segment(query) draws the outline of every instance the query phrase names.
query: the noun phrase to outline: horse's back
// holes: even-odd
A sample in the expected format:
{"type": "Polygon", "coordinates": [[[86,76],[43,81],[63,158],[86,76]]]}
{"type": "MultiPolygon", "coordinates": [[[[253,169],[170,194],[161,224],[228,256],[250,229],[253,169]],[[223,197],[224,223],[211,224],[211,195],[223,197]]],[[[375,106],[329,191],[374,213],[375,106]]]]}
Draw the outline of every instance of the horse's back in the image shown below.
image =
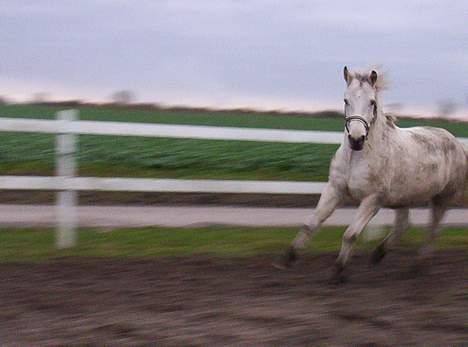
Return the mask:
{"type": "Polygon", "coordinates": [[[416,127],[400,129],[400,132],[405,133],[405,141],[409,151],[414,151],[420,159],[438,157],[442,161],[440,162],[449,165],[452,163],[456,165],[460,165],[464,168],[466,165],[464,146],[449,132],[445,129],[425,126],[426,127],[416,127]]]}
{"type": "Polygon", "coordinates": [[[451,133],[444,129],[432,127],[412,127],[414,128],[399,129],[403,143],[404,152],[405,158],[397,159],[400,164],[399,173],[405,177],[406,188],[417,187],[414,191],[420,192],[421,197],[425,199],[431,196],[447,196],[456,195],[464,185],[467,172],[467,161],[464,147],[451,133]]]}

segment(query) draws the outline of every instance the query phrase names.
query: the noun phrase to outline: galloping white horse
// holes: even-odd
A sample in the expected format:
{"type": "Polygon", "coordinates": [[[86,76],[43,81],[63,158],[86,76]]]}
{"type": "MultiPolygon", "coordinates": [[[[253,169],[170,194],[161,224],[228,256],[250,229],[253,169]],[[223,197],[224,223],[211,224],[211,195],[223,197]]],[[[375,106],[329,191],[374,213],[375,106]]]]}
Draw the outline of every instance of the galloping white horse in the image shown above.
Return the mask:
{"type": "Polygon", "coordinates": [[[396,208],[396,217],[393,230],[376,249],[371,257],[374,262],[379,262],[384,256],[387,250],[396,242],[407,227],[409,207],[431,202],[432,214],[429,238],[420,250],[420,257],[425,258],[431,253],[432,245],[440,230],[439,225],[451,201],[459,195],[463,194],[465,182],[468,178],[468,150],[452,135],[444,129],[429,127],[398,128],[390,116],[383,115],[381,93],[385,83],[384,77],[373,70],[366,72],[353,72],[344,67],[344,78],[347,84],[344,101],[345,113],[344,141],[337,151],[330,165],[329,180],[322,194],[314,214],[304,225],[285,254],[275,266],[282,268],[291,266],[297,260],[297,251],[302,248],[346,196],[360,202],[354,221],[345,231],[333,278],[337,283],[344,280],[343,270],[350,257],[353,244],[368,223],[381,207],[396,208]]]}

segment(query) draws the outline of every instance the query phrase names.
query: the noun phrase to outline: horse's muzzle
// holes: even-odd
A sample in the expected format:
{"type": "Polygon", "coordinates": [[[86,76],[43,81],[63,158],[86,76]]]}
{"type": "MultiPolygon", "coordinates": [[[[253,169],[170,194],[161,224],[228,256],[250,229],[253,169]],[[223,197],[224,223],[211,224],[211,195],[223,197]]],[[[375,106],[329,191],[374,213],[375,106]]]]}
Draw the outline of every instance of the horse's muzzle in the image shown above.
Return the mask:
{"type": "Polygon", "coordinates": [[[348,134],[348,138],[351,149],[358,151],[362,150],[364,145],[365,137],[366,136],[361,136],[360,138],[356,139],[355,139],[349,135],[348,134]]]}

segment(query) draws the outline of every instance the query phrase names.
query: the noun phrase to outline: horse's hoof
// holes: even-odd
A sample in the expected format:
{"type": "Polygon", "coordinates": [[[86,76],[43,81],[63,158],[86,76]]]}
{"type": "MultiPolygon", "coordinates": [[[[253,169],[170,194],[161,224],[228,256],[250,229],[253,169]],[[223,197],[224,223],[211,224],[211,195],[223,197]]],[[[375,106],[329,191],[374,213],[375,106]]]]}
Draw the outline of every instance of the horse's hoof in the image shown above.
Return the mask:
{"type": "Polygon", "coordinates": [[[428,263],[428,259],[417,259],[413,265],[410,268],[409,272],[410,276],[415,277],[419,277],[427,274],[429,269],[428,263]]]}
{"type": "Polygon", "coordinates": [[[385,256],[386,255],[386,251],[384,246],[385,245],[381,244],[372,252],[371,259],[371,263],[375,265],[380,263],[385,256]]]}
{"type": "Polygon", "coordinates": [[[285,254],[272,264],[275,268],[282,270],[288,269],[288,268],[292,267],[297,260],[297,254],[294,248],[290,247],[285,253],[285,254]]]}
{"type": "Polygon", "coordinates": [[[335,270],[329,281],[329,284],[332,285],[341,285],[347,282],[349,280],[348,279],[344,272],[345,268],[341,264],[337,264],[335,268],[335,270]]]}
{"type": "Polygon", "coordinates": [[[347,281],[348,283],[348,277],[343,274],[338,274],[334,273],[328,282],[329,284],[333,286],[337,286],[345,284],[347,281]]]}

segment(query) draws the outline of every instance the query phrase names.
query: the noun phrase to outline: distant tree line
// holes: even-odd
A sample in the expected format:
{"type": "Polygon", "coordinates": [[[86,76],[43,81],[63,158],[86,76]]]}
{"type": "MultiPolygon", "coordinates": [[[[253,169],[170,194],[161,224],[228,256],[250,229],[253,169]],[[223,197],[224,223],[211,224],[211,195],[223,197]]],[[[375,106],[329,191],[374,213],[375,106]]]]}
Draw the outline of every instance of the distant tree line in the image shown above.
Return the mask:
{"type": "MultiPolygon", "coordinates": [[[[36,104],[48,104],[69,107],[77,107],[81,105],[96,106],[128,107],[135,109],[154,110],[161,109],[178,111],[185,110],[198,111],[202,112],[215,110],[201,107],[179,106],[166,106],[156,103],[136,103],[136,98],[135,93],[127,89],[114,91],[109,97],[110,102],[104,103],[95,103],[79,100],[52,101],[48,92],[37,92],[32,95],[31,103],[36,104]]],[[[261,111],[248,108],[227,109],[229,110],[219,109],[215,111],[220,112],[227,112],[248,113],[253,114],[258,113],[279,114],[296,115],[300,116],[317,115],[333,117],[342,116],[340,112],[332,111],[311,112],[268,110],[261,111]]],[[[456,112],[461,105],[457,104],[453,99],[448,98],[439,101],[437,104],[437,116],[440,118],[448,118],[456,112]]],[[[404,105],[400,103],[391,103],[386,105],[386,110],[390,112],[400,113],[404,110],[404,105]]],[[[0,105],[5,105],[11,103],[9,99],[0,95],[0,105]]],[[[468,107],[468,94],[465,100],[468,107]]]]}

